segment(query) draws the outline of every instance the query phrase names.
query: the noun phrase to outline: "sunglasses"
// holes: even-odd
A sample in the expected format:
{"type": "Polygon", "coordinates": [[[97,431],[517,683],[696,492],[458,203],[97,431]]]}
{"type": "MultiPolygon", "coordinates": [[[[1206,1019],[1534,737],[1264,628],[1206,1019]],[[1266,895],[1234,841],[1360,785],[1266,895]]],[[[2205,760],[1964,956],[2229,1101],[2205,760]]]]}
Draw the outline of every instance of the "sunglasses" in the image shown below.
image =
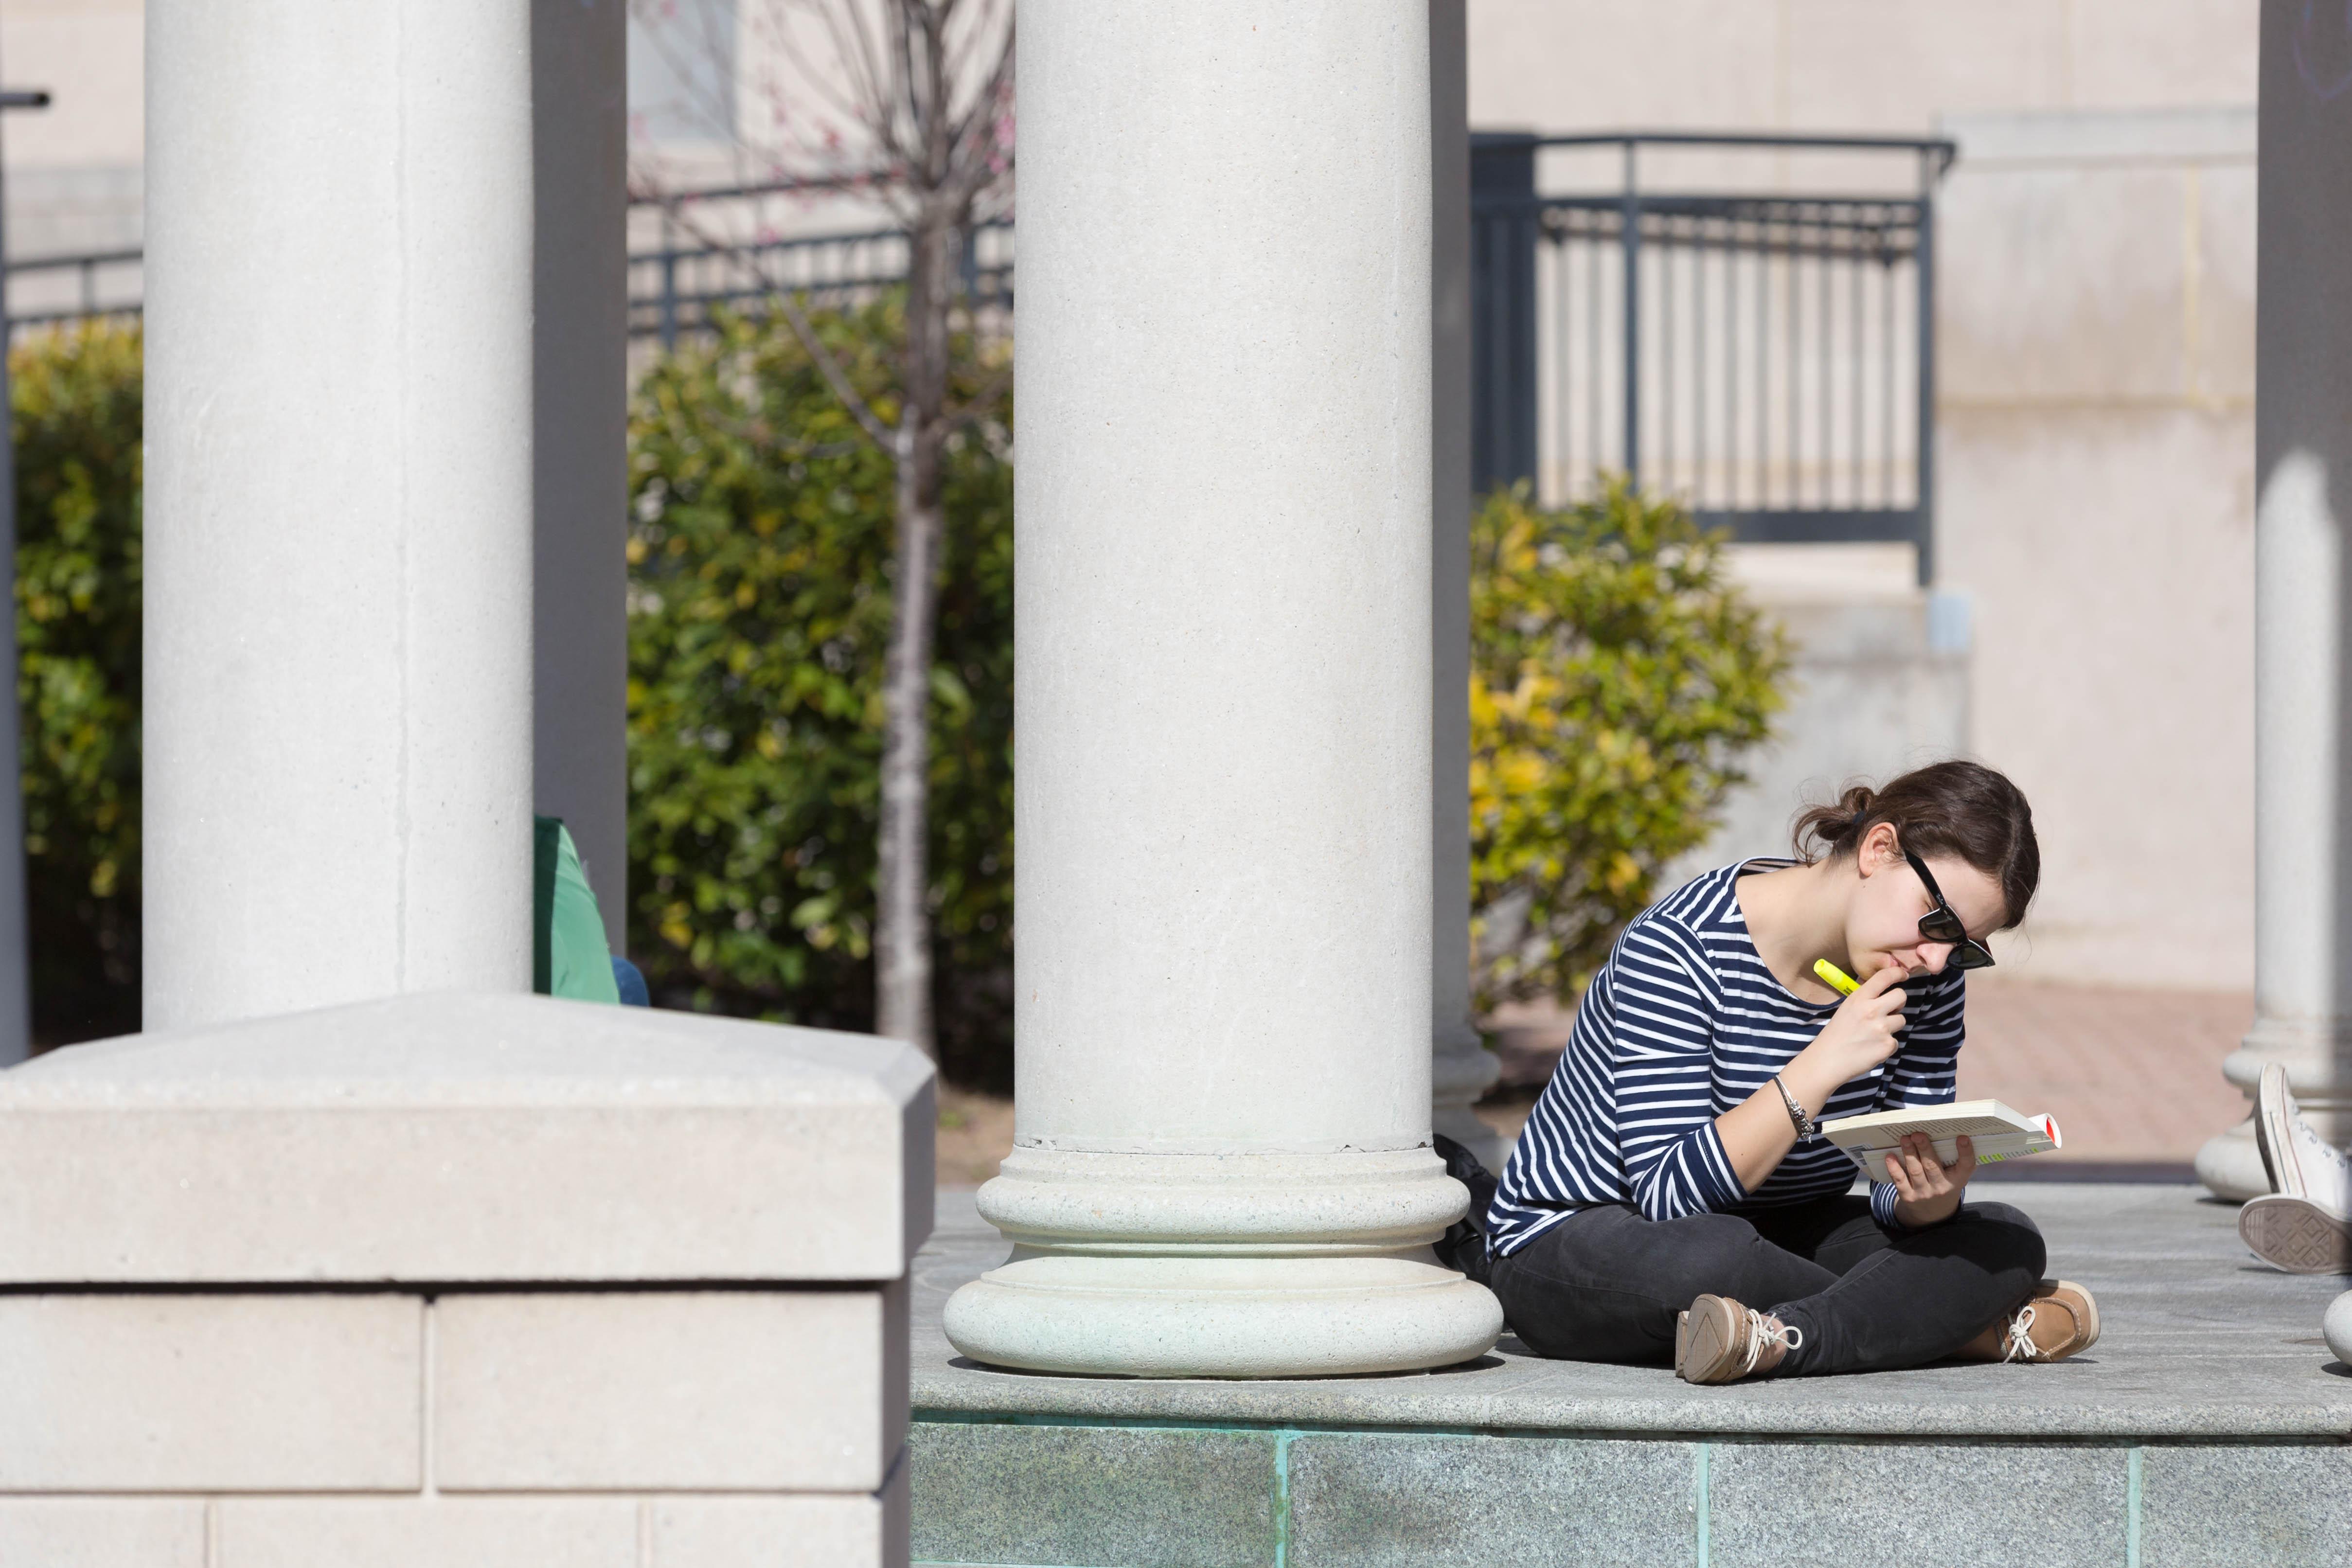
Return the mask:
{"type": "Polygon", "coordinates": [[[1954,950],[1948,962],[1951,967],[1966,970],[1991,967],[1996,962],[1988,949],[1967,935],[1963,921],[1950,908],[1930,871],[1919,857],[1906,848],[1903,853],[1933,900],[1934,907],[1916,922],[1922,936],[1934,942],[1952,944],[1954,950]]]}

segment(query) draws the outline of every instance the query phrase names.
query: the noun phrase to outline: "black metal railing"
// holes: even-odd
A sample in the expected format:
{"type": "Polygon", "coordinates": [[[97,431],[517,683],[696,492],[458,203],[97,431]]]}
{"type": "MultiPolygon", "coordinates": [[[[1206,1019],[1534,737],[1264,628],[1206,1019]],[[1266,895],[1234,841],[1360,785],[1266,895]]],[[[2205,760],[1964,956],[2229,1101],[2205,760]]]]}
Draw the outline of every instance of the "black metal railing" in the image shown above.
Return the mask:
{"type": "Polygon", "coordinates": [[[9,331],[110,317],[136,318],[143,305],[143,252],[136,247],[99,252],[14,260],[6,264],[9,331]]]}
{"type": "Polygon", "coordinates": [[[1633,133],[1552,137],[1486,132],[1473,143],[1474,473],[1481,489],[1528,480],[1549,503],[1586,496],[1612,470],[1685,500],[1703,521],[1751,542],[1904,542],[1915,544],[1921,584],[1934,574],[1934,187],[1956,152],[1950,142],[1899,138],[1633,133]],[[1638,161],[1643,148],[1902,156],[1914,163],[1916,186],[1907,193],[1794,195],[1762,189],[1727,195],[1643,189],[1638,161]],[[1548,148],[1620,153],[1613,189],[1549,192],[1538,188],[1539,160],[1548,148]]]}
{"type": "MultiPolygon", "coordinates": [[[[710,330],[719,309],[751,307],[782,289],[805,293],[814,305],[838,307],[865,302],[905,278],[908,245],[901,230],[887,229],[829,235],[780,235],[762,230],[762,205],[805,195],[805,184],[778,184],[632,197],[632,210],[657,233],[652,248],[634,247],[627,261],[629,334],[674,346],[682,337],[710,330]]],[[[142,251],[130,248],[7,262],[10,333],[84,320],[138,317],[143,310],[142,251]]],[[[1014,229],[1008,222],[976,227],[963,253],[959,280],[977,327],[987,332],[1010,330],[1014,229]]]]}
{"type": "MultiPolygon", "coordinates": [[[[751,307],[782,290],[805,296],[814,305],[835,308],[862,303],[906,278],[908,245],[903,230],[887,229],[817,237],[768,237],[754,232],[737,239],[722,223],[688,229],[677,219],[671,203],[650,201],[639,205],[661,208],[662,237],[657,248],[633,252],[628,261],[630,335],[658,338],[664,347],[674,347],[682,336],[709,330],[715,310],[751,307]]],[[[976,324],[985,331],[1009,328],[1013,299],[1013,226],[1007,222],[976,226],[963,249],[959,281],[976,324]]]]}

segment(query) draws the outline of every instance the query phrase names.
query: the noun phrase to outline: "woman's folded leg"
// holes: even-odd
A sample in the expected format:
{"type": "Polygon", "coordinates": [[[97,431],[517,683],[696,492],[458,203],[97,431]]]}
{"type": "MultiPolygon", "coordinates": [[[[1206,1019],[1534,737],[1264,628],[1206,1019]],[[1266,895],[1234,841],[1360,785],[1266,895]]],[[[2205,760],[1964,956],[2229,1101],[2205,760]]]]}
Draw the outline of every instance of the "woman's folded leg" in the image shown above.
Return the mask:
{"type": "Polygon", "coordinates": [[[1491,1282],[1514,1332],[1535,1352],[1548,1357],[1631,1364],[1671,1364],[1676,1316],[1699,1294],[1720,1294],[1751,1304],[1816,1297],[1837,1282],[1832,1271],[1767,1241],[1746,1218],[1714,1213],[1654,1222],[1625,1204],[1583,1208],[1532,1238],[1517,1252],[1495,1260],[1491,1282]]]}
{"type": "MultiPolygon", "coordinates": [[[[2042,1277],[2047,1258],[2042,1237],[2029,1216],[2006,1204],[1964,1204],[1951,1220],[1916,1231],[1884,1230],[1865,1212],[1843,1218],[1803,1249],[1834,1279],[1813,1293],[1747,1300],[1802,1331],[1802,1342],[1780,1364],[1779,1375],[1820,1374],[1913,1367],[1948,1357],[2026,1301],[2042,1277]]],[[[1780,1229],[1769,1217],[1761,1219],[1765,1235],[1780,1229]]]]}

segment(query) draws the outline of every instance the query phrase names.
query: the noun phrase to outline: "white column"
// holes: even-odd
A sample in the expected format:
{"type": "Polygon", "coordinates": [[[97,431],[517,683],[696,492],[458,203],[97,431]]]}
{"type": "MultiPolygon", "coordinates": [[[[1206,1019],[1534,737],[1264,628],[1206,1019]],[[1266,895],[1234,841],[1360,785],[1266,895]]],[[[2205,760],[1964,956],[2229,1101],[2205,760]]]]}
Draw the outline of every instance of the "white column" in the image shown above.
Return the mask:
{"type": "Polygon", "coordinates": [[[535,805],[540,812],[564,818],[589,877],[614,953],[624,952],[626,900],[626,213],[625,0],[537,0],[533,19],[535,274],[535,805]]]}
{"type": "Polygon", "coordinates": [[[1433,195],[1433,833],[1432,948],[1433,1129],[1464,1144],[1497,1173],[1508,1151],[1470,1108],[1499,1075],[1499,1063],[1484,1047],[1473,1016],[1470,990],[1469,914],[1469,511],[1471,504],[1471,267],[1465,0],[1429,0],[1433,195]]]}
{"type": "Polygon", "coordinates": [[[980,1206],[1016,1246],[1011,1260],[951,1299],[945,1329],[959,1350],[986,1363],[1084,1373],[1237,1376],[1364,1372],[1450,1363],[1485,1352],[1501,1328],[1493,1297],[1436,1264],[1428,1247],[1466,1204],[1428,1148],[1432,775],[1430,162],[1428,0],[1306,0],[1273,8],[1228,0],[1022,0],[1023,280],[1016,833],[1022,845],[1017,1145],[980,1206]]]}
{"type": "Polygon", "coordinates": [[[425,989],[527,990],[530,982],[533,268],[531,19],[529,0],[391,0],[341,6],[288,0],[219,0],[148,9],[144,1007],[151,1030],[425,989]]]}
{"type": "MultiPolygon", "coordinates": [[[[2352,141],[2352,98],[2341,91],[2352,68],[2352,37],[2344,16],[2284,0],[2264,0],[2262,15],[2258,194],[2256,710],[2256,1024],[2224,1071],[2251,1095],[2265,1062],[2282,1061],[2306,1115],[2336,1142],[2352,1136],[2352,786],[2344,776],[2352,729],[2352,626],[2345,616],[2348,557],[2342,533],[2352,502],[2352,271],[2343,265],[2342,237],[2352,225],[2352,169],[2339,154],[2352,141]]],[[[2237,1199],[2269,1191],[2248,1124],[2212,1140],[2198,1153],[2197,1174],[2218,1194],[2237,1199]]],[[[2180,852],[2198,852],[2190,824],[2180,852]]]]}

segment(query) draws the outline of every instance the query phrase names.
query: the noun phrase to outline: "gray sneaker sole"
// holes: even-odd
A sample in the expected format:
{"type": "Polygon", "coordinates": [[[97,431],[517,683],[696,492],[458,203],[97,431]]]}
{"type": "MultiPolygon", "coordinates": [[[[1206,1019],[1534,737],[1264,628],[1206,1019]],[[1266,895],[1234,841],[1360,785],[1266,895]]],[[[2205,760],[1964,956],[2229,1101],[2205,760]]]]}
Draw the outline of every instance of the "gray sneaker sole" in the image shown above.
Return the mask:
{"type": "Polygon", "coordinates": [[[2280,1195],[2251,1199],[2240,1211],[2238,1227],[2242,1239],[2260,1258],[2288,1272],[2302,1274],[2352,1273],[2352,1226],[2306,1199],[2280,1195]]]}

